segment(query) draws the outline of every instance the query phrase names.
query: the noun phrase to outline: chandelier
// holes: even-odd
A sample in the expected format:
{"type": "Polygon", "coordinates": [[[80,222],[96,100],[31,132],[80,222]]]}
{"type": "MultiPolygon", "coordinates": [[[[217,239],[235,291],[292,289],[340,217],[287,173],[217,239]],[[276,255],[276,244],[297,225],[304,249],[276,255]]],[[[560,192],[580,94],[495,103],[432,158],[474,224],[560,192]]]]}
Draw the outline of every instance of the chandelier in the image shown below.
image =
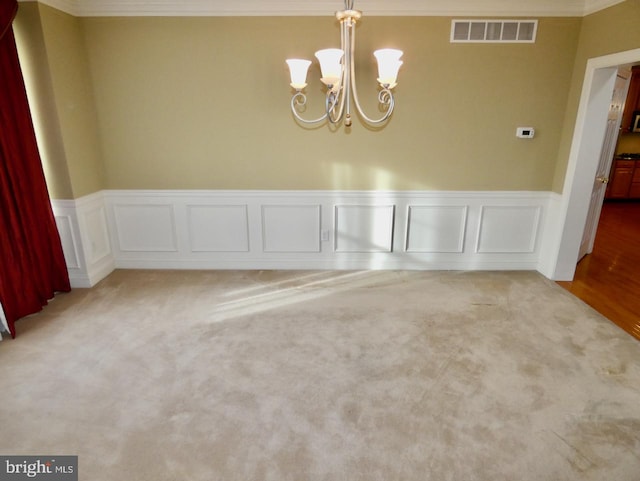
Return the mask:
{"type": "Polygon", "coordinates": [[[315,55],[320,64],[322,76],[320,80],[326,87],[325,112],[320,118],[310,120],[304,119],[300,114],[305,108],[307,99],[303,91],[307,85],[306,78],[311,61],[303,59],[286,59],[290,71],[291,85],[295,91],[291,100],[291,110],[296,119],[307,124],[319,123],[327,120],[332,124],[339,124],[343,119],[345,127],[352,125],[351,107],[352,101],[359,115],[369,124],[374,126],[383,123],[391,116],[395,105],[392,90],[396,85],[398,71],[403,62],[399,59],[403,54],[402,50],[390,49],[381,49],[374,52],[378,66],[378,81],[381,87],[377,98],[384,115],[377,119],[371,119],[363,111],[359,102],[356,87],[354,55],[355,45],[355,24],[362,16],[362,12],[353,9],[354,0],[344,0],[345,10],[336,12],[336,17],[340,23],[341,37],[341,49],[331,48],[317,51],[315,55]]]}

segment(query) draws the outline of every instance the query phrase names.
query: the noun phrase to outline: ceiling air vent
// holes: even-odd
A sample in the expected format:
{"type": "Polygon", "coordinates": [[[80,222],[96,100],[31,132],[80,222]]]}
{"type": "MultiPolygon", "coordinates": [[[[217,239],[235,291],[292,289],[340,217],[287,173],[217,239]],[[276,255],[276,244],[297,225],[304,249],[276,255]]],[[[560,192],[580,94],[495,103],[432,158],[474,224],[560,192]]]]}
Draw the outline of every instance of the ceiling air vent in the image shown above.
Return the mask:
{"type": "Polygon", "coordinates": [[[537,20],[452,20],[451,37],[451,43],[531,43],[535,42],[537,30],[537,20]]]}

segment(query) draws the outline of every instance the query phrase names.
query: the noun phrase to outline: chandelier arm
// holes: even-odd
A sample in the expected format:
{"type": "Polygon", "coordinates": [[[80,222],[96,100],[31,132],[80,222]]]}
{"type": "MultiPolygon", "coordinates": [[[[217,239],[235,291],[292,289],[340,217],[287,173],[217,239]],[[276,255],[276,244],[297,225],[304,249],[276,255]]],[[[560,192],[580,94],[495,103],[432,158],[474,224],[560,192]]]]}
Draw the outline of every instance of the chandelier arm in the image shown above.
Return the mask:
{"type": "Polygon", "coordinates": [[[341,96],[340,109],[336,119],[339,121],[343,119],[345,112],[348,118],[350,115],[350,95],[348,63],[347,64],[349,54],[348,50],[349,38],[349,26],[346,20],[341,20],[341,48],[344,53],[342,60],[341,87],[341,96]]]}
{"type": "Polygon", "coordinates": [[[339,123],[341,119],[342,115],[342,110],[344,103],[344,99],[340,94],[329,91],[326,96],[325,104],[326,116],[330,123],[335,124],[339,123]],[[335,108],[339,101],[341,102],[338,114],[334,116],[331,112],[335,112],[335,108]]]}
{"type": "Polygon", "coordinates": [[[293,96],[291,100],[291,110],[296,119],[304,123],[308,124],[312,124],[321,122],[327,119],[328,114],[326,113],[322,116],[316,119],[308,120],[301,117],[297,110],[296,106],[306,106],[306,95],[299,91],[297,91],[293,96]]]}
{"type": "MultiPolygon", "coordinates": [[[[378,119],[372,119],[365,114],[360,104],[357,92],[355,72],[355,64],[353,56],[351,54],[349,69],[350,69],[351,83],[351,88],[353,92],[353,101],[360,116],[368,123],[372,125],[380,124],[386,121],[392,113],[395,105],[393,94],[389,88],[383,87],[378,96],[378,102],[387,108],[387,109],[384,115],[378,119]]],[[[355,49],[355,27],[351,33],[350,49],[352,53],[355,49]]]]}
{"type": "MultiPolygon", "coordinates": [[[[343,56],[342,62],[343,66],[341,74],[339,90],[334,93],[335,98],[332,107],[326,106],[326,110],[328,118],[332,124],[337,124],[342,120],[344,112],[345,104],[349,109],[348,102],[346,99],[345,92],[348,79],[346,73],[345,57],[343,56]],[[335,108],[338,102],[339,100],[339,108],[337,112],[335,112],[335,108]],[[331,111],[335,113],[335,115],[331,115],[331,111]]],[[[346,56],[345,44],[346,36],[346,26],[343,20],[340,22],[341,28],[341,47],[346,56]]],[[[326,96],[329,97],[330,93],[329,91],[326,96]]]]}
{"type": "Polygon", "coordinates": [[[346,114],[345,126],[351,126],[351,90],[353,67],[353,53],[354,49],[352,40],[355,28],[355,24],[351,19],[343,20],[343,27],[344,31],[342,48],[345,52],[343,62],[344,94],[346,106],[346,114]]]}

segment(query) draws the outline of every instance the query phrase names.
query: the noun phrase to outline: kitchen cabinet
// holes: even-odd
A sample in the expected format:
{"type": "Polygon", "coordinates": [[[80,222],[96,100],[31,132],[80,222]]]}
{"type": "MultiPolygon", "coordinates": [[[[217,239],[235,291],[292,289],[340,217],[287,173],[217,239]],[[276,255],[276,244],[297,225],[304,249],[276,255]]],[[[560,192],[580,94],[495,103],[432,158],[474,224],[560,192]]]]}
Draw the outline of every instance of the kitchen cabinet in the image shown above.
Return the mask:
{"type": "MultiPolygon", "coordinates": [[[[640,167],[637,169],[635,168],[636,160],[628,160],[616,159],[614,162],[606,192],[606,198],[615,199],[622,199],[630,197],[631,188],[634,178],[635,171],[637,171],[638,182],[640,182],[640,167]]],[[[640,190],[640,183],[638,183],[638,187],[640,190]]],[[[640,192],[638,192],[638,196],[640,197],[640,192]]]]}
{"type": "Polygon", "coordinates": [[[633,120],[633,115],[635,111],[640,111],[640,66],[636,66],[632,68],[632,73],[627,96],[624,107],[620,130],[624,133],[631,131],[631,127],[633,120]]]}
{"type": "Polygon", "coordinates": [[[636,167],[633,175],[629,193],[629,198],[640,198],[640,163],[636,162],[636,167]]]}

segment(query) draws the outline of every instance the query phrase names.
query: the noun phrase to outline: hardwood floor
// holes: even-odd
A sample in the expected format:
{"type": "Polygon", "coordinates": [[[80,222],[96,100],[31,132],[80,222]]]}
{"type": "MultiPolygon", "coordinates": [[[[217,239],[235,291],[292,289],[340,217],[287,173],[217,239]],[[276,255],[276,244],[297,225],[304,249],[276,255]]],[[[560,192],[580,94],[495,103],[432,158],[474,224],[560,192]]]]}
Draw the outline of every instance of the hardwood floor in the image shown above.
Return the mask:
{"type": "Polygon", "coordinates": [[[640,341],[640,203],[605,202],[600,219],[593,252],[582,259],[578,264],[574,280],[569,282],[559,282],[557,283],[584,301],[640,341]]]}

